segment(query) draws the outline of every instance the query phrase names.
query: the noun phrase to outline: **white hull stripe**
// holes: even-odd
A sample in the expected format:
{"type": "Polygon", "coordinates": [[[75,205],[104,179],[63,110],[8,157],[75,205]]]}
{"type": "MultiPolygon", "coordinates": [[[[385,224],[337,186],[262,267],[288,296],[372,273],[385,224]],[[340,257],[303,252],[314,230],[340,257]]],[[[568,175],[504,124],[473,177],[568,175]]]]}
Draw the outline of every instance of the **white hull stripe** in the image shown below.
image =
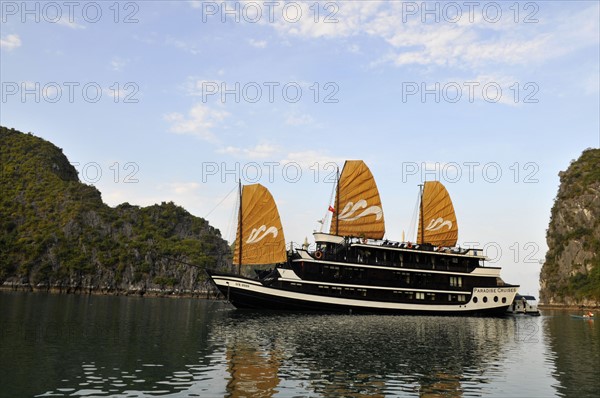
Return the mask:
{"type": "Polygon", "coordinates": [[[476,304],[471,301],[464,304],[442,305],[426,304],[397,303],[377,301],[370,301],[358,299],[352,299],[301,293],[266,287],[248,280],[239,278],[214,275],[213,279],[216,284],[225,288],[229,287],[254,293],[269,295],[275,297],[318,303],[379,309],[402,310],[452,312],[459,312],[479,310],[488,310],[496,308],[509,306],[516,294],[517,288],[513,287],[509,288],[494,288],[495,294],[499,297],[499,301],[495,303],[491,300],[484,304],[482,299],[476,304]],[[506,303],[501,303],[501,298],[507,298],[506,303]]]}
{"type": "Polygon", "coordinates": [[[319,281],[312,281],[297,279],[279,278],[278,280],[289,282],[307,284],[321,285],[352,288],[361,289],[372,289],[383,290],[404,291],[424,292],[437,293],[460,294],[471,294],[471,291],[460,291],[438,290],[419,289],[405,288],[388,287],[368,285],[357,285],[334,283],[319,281]]]}

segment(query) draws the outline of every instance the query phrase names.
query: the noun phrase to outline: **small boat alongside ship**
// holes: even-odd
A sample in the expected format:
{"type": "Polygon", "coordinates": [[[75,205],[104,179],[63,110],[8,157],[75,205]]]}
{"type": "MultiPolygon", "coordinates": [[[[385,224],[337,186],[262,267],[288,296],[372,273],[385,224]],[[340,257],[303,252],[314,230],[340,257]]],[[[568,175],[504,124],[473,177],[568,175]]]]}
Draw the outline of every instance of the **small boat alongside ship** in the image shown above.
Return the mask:
{"type": "Polygon", "coordinates": [[[513,302],[519,286],[505,283],[500,276],[500,267],[485,266],[486,257],[477,249],[457,249],[458,226],[452,202],[446,189],[439,181],[426,181],[421,188],[417,242],[397,242],[384,239],[385,229],[384,215],[378,189],[371,171],[362,160],[346,161],[337,182],[335,200],[328,208],[332,215],[329,232],[317,232],[313,234],[317,248],[310,251],[306,245],[300,249],[286,251],[284,235],[275,201],[269,191],[260,184],[240,186],[240,205],[233,263],[238,266],[238,274],[207,271],[212,281],[229,302],[238,308],[273,310],[357,313],[468,315],[503,315],[513,302]],[[242,275],[242,267],[270,265],[271,269],[258,271],[253,278],[242,275]]]}
{"type": "Polygon", "coordinates": [[[530,295],[523,295],[517,294],[514,299],[512,303],[508,308],[507,313],[514,315],[522,315],[539,316],[540,312],[538,308],[538,303],[534,296],[530,295]]]}

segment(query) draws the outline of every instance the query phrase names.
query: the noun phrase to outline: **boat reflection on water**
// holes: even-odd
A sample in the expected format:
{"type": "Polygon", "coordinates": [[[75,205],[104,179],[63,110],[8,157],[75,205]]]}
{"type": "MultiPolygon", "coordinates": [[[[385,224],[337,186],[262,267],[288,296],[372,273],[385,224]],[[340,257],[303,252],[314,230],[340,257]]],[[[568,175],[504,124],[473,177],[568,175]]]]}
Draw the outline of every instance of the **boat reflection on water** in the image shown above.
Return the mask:
{"type": "Polygon", "coordinates": [[[433,375],[436,380],[432,383],[422,385],[418,395],[423,398],[462,397],[463,393],[461,388],[460,377],[459,375],[455,375],[440,373],[433,375]]]}
{"type": "Polygon", "coordinates": [[[428,397],[456,397],[482,393],[485,384],[500,372],[497,363],[505,360],[507,354],[503,352],[503,345],[515,335],[514,322],[504,319],[449,317],[414,317],[358,316],[285,314],[264,316],[260,314],[235,311],[215,332],[211,340],[224,339],[228,374],[227,391],[231,397],[252,396],[270,397],[276,394],[293,395],[301,390],[324,396],[381,397],[395,394],[428,397]]]}
{"type": "Polygon", "coordinates": [[[228,344],[226,351],[227,371],[230,376],[226,388],[229,397],[245,397],[250,396],[271,397],[273,396],[280,381],[278,374],[281,361],[274,350],[267,350],[259,344],[258,345],[249,341],[238,341],[234,337],[234,341],[228,344]]]}

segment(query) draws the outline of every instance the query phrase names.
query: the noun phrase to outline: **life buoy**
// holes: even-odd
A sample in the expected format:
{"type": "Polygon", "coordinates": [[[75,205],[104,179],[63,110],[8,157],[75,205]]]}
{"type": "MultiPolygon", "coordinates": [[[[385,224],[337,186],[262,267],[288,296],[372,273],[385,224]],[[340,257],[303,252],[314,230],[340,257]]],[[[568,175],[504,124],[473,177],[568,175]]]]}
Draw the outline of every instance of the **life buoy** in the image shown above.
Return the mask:
{"type": "Polygon", "coordinates": [[[407,248],[411,249],[412,247],[412,243],[410,242],[407,243],[407,248]]]}
{"type": "Polygon", "coordinates": [[[323,256],[323,252],[319,250],[318,249],[315,253],[315,258],[317,259],[321,259],[323,256]]]}

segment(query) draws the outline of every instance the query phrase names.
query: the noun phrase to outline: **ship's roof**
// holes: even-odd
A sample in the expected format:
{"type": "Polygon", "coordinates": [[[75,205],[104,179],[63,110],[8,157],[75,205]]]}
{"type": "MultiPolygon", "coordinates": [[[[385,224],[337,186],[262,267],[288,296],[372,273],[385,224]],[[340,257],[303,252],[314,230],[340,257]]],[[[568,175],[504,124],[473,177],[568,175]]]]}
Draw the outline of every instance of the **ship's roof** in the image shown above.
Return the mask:
{"type": "Polygon", "coordinates": [[[412,248],[396,246],[371,244],[366,243],[352,243],[351,246],[354,247],[373,248],[407,252],[425,254],[443,255],[444,256],[459,257],[474,258],[482,260],[488,260],[487,256],[472,254],[478,249],[463,249],[468,251],[462,252],[456,252],[451,249],[446,249],[443,251],[431,250],[427,250],[414,247],[412,248]]]}

